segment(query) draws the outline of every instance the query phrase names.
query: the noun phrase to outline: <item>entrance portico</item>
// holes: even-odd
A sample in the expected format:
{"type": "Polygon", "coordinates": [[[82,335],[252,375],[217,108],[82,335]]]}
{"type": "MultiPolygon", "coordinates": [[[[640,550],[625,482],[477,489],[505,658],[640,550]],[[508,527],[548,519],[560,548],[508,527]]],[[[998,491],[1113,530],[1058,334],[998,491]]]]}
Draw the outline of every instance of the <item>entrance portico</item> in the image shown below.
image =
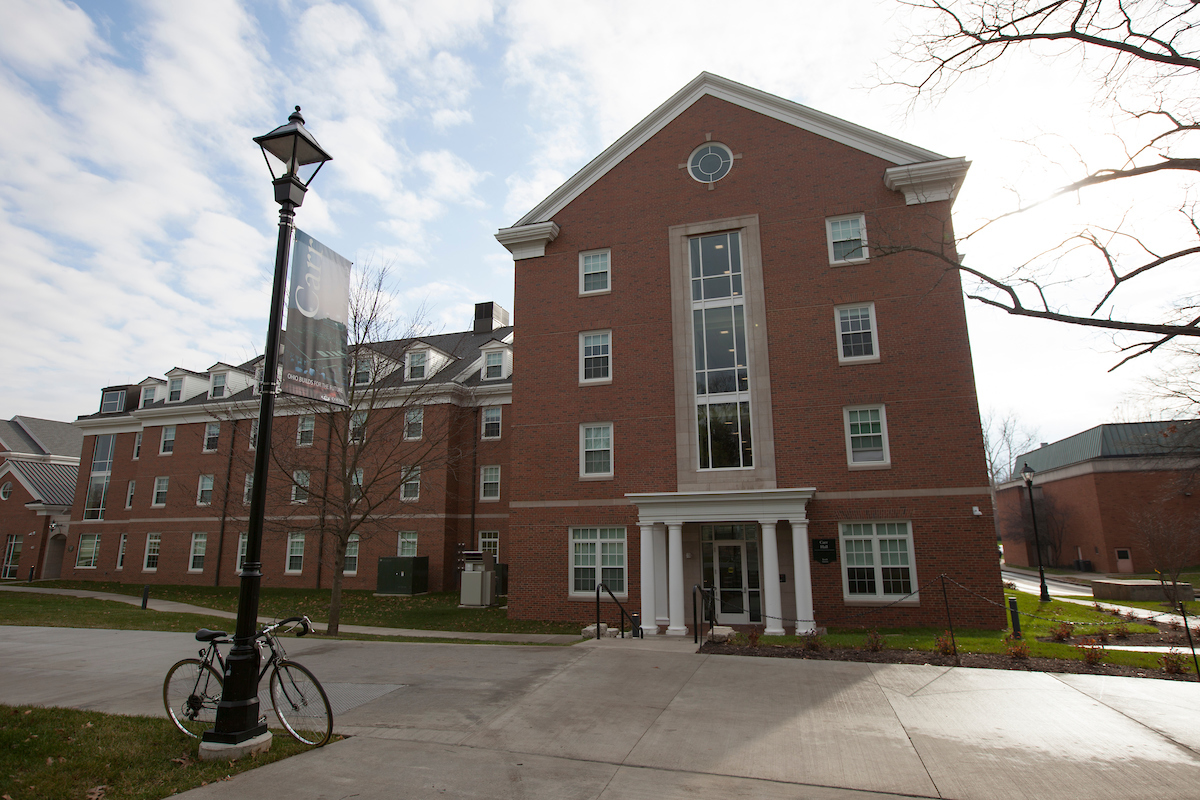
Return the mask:
{"type": "Polygon", "coordinates": [[[806,505],[816,493],[814,488],[780,489],[626,494],[630,501],[638,507],[641,533],[641,574],[642,630],[647,635],[657,635],[660,623],[667,622],[667,635],[686,636],[685,611],[686,596],[685,561],[692,553],[685,550],[684,525],[693,524],[709,525],[757,523],[761,534],[761,574],[757,563],[748,566],[747,561],[760,555],[746,540],[744,531],[728,535],[729,541],[713,544],[713,583],[731,613],[737,608],[736,621],[748,621],[755,599],[754,592],[761,591],[761,613],[768,635],[783,635],[783,617],[797,618],[797,633],[806,633],[815,630],[808,548],[806,505]],[[779,544],[777,534],[780,523],[790,527],[795,605],[784,615],[780,585],[779,544]]]}

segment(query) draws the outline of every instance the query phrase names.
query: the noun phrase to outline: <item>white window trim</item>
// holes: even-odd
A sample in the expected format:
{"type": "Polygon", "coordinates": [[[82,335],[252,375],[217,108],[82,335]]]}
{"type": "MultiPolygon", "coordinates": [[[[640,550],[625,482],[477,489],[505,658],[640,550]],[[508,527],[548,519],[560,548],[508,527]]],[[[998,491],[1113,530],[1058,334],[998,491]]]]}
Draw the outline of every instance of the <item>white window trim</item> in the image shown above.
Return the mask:
{"type": "Polygon", "coordinates": [[[243,505],[249,505],[252,499],[253,485],[253,472],[249,472],[245,474],[243,490],[243,505]]]}
{"type": "Polygon", "coordinates": [[[136,488],[136,480],[132,480],[128,482],[126,499],[125,504],[125,509],[131,509],[136,488]]]}
{"type": "Polygon", "coordinates": [[[876,313],[875,302],[849,303],[835,306],[834,315],[837,355],[840,364],[851,364],[876,363],[880,361],[880,352],[878,334],[878,319],[876,313]],[[843,348],[840,313],[843,310],[863,307],[869,308],[871,328],[871,337],[873,354],[868,356],[845,356],[843,348]]]}
{"type": "MultiPolygon", "coordinates": [[[[309,495],[309,487],[311,480],[311,470],[294,470],[292,476],[292,482],[290,496],[291,503],[296,504],[307,504],[309,495]],[[303,473],[305,480],[302,486],[300,483],[299,477],[303,473]],[[301,490],[305,493],[302,499],[298,498],[298,494],[301,490]]],[[[250,477],[252,481],[252,473],[250,477]]]]}
{"type": "Polygon", "coordinates": [[[202,453],[214,453],[219,449],[220,435],[220,425],[219,421],[214,423],[206,423],[203,436],[202,447],[202,453]],[[209,427],[216,424],[216,446],[211,448],[208,447],[209,434],[209,427]]]}
{"type": "Polygon", "coordinates": [[[831,265],[844,265],[864,263],[870,260],[868,241],[868,235],[864,214],[858,213],[827,218],[825,222],[825,228],[827,243],[827,254],[831,265]],[[862,255],[856,258],[836,260],[834,254],[834,247],[832,223],[851,219],[858,219],[862,238],[862,255]]]}
{"type": "Polygon", "coordinates": [[[297,448],[305,448],[312,447],[315,441],[315,415],[301,415],[297,418],[296,441],[297,448]],[[302,442],[302,434],[306,431],[302,426],[305,419],[312,419],[312,428],[307,430],[312,434],[312,440],[308,442],[302,442]]]}
{"type": "Polygon", "coordinates": [[[419,502],[420,498],[421,478],[421,470],[419,466],[404,469],[404,478],[401,483],[400,498],[402,503],[414,503],[419,502]],[[416,496],[410,497],[405,495],[406,487],[411,483],[416,483],[416,496]]]}
{"type": "Polygon", "coordinates": [[[494,554],[499,564],[499,530],[492,529],[490,530],[481,530],[477,532],[477,548],[481,551],[485,551],[484,545],[484,535],[489,534],[489,541],[495,541],[496,545],[496,550],[494,554]]]}
{"type": "Polygon", "coordinates": [[[124,411],[126,390],[111,390],[102,392],[102,400],[100,413],[118,413],[124,411]],[[114,396],[114,402],[115,408],[110,411],[105,411],[104,408],[108,397],[114,396]]]}
{"type": "Polygon", "coordinates": [[[101,534],[88,534],[86,533],[81,535],[77,544],[76,555],[75,569],[97,569],[99,562],[99,547],[101,539],[101,534]],[[82,565],[79,563],[81,555],[83,551],[82,544],[84,537],[94,537],[94,543],[90,565],[82,565]]]}
{"type": "Polygon", "coordinates": [[[346,556],[348,559],[351,546],[354,545],[354,551],[355,565],[353,570],[346,569],[344,560],[343,575],[350,576],[357,575],[357,569],[360,558],[361,546],[361,538],[359,534],[355,533],[348,536],[347,543],[346,556]]]}
{"type": "MultiPolygon", "coordinates": [[[[596,594],[596,590],[576,591],[574,587],[574,530],[593,528],[599,529],[608,528],[621,529],[624,533],[624,583],[625,587],[624,591],[614,591],[613,595],[619,599],[628,597],[630,582],[630,559],[628,530],[626,526],[618,525],[572,525],[567,528],[567,563],[568,567],[567,578],[568,596],[572,599],[590,599],[594,601],[596,594]]],[[[601,548],[597,546],[595,576],[596,583],[602,583],[602,559],[601,548]]],[[[604,540],[596,539],[598,546],[604,540]]]]}
{"type": "Polygon", "coordinates": [[[166,403],[180,403],[184,401],[184,380],[181,378],[172,378],[168,380],[167,388],[166,403]],[[179,387],[179,398],[172,400],[171,397],[171,384],[178,381],[179,387]]]}
{"type": "Polygon", "coordinates": [[[405,410],[403,426],[403,440],[408,441],[418,441],[423,438],[424,428],[424,407],[414,409],[412,408],[405,410]],[[409,415],[415,413],[420,415],[420,433],[416,436],[409,436],[409,415]]]}
{"type": "Polygon", "coordinates": [[[489,406],[484,408],[481,413],[481,425],[480,436],[482,440],[487,440],[491,441],[501,439],[503,434],[503,415],[502,406],[489,406]],[[486,414],[490,411],[495,411],[499,416],[499,426],[500,432],[493,436],[486,435],[486,431],[488,423],[486,414]]]}
{"type": "Polygon", "coordinates": [[[501,465],[484,465],[480,467],[480,493],[479,502],[500,502],[502,494],[501,482],[502,470],[501,465]],[[485,485],[484,476],[484,471],[491,468],[495,468],[497,476],[496,484],[497,494],[494,496],[484,496],[485,485]]]}
{"type": "Polygon", "coordinates": [[[887,469],[891,467],[890,456],[890,450],[886,409],[885,404],[866,404],[868,405],[848,406],[843,408],[843,418],[844,438],[848,469],[853,470],[866,470],[887,469]],[[879,409],[881,426],[883,457],[883,461],[855,462],[853,456],[850,427],[850,412],[860,410],[870,410],[879,409]]]}
{"type": "Polygon", "coordinates": [[[132,460],[140,460],[140,452],[142,444],[143,435],[143,431],[137,431],[135,436],[132,460]]]}
{"type": "Polygon", "coordinates": [[[615,425],[611,422],[599,422],[582,423],[579,426],[579,459],[578,463],[579,473],[579,479],[584,481],[607,480],[613,479],[615,475],[615,425]],[[605,473],[586,473],[586,428],[591,428],[607,426],[609,430],[609,471],[605,473]]]}
{"type": "Polygon", "coordinates": [[[480,381],[487,381],[502,380],[505,376],[505,359],[503,351],[495,350],[483,352],[480,376],[480,381]],[[489,366],[499,366],[499,374],[495,376],[491,376],[487,375],[489,366]],[[499,357],[499,365],[488,365],[488,359],[493,356],[499,357]]]}
{"type": "Polygon", "coordinates": [[[175,444],[177,440],[177,426],[171,425],[169,426],[163,426],[160,436],[160,448],[159,455],[173,455],[175,444]],[[167,440],[166,434],[169,429],[172,434],[170,440],[172,447],[170,451],[164,450],[167,440]]]}
{"type": "Polygon", "coordinates": [[[203,542],[205,551],[199,554],[202,559],[206,558],[207,540],[207,533],[199,532],[193,532],[189,552],[188,568],[187,573],[199,574],[204,572],[203,560],[200,568],[193,567],[197,554],[196,550],[198,542],[203,542]],[[204,537],[198,540],[198,537],[204,537]]]}
{"type": "Polygon", "coordinates": [[[196,506],[206,507],[211,505],[212,492],[215,492],[215,474],[207,475],[198,475],[196,506]],[[207,502],[201,500],[203,494],[204,482],[206,478],[210,479],[213,483],[209,486],[210,498],[207,502]]]}
{"type": "MultiPolygon", "coordinates": [[[[872,596],[849,593],[848,564],[846,557],[845,536],[843,532],[843,525],[852,524],[869,524],[873,526],[891,523],[905,523],[907,531],[903,538],[907,539],[909,562],[908,568],[911,586],[915,590],[919,587],[913,538],[913,527],[910,520],[897,519],[869,520],[850,519],[838,521],[838,535],[839,559],[844,602],[851,605],[866,605],[895,604],[901,606],[920,606],[920,594],[916,593],[902,600],[903,595],[883,594],[882,576],[879,571],[882,567],[878,546],[873,548],[873,555],[877,593],[872,596]]],[[[877,543],[879,538],[878,533],[873,533],[871,539],[877,543]]],[[[862,539],[868,537],[848,537],[855,539],[862,539]]],[[[884,538],[902,538],[893,536],[884,538]]]]}
{"type": "Polygon", "coordinates": [[[228,382],[228,372],[213,373],[210,377],[209,399],[222,399],[227,398],[230,394],[230,388],[228,382]],[[223,392],[219,395],[213,394],[217,386],[217,379],[219,376],[222,380],[220,387],[223,392]]]}
{"type": "Polygon", "coordinates": [[[294,575],[302,574],[303,570],[305,539],[305,534],[302,532],[289,532],[286,539],[285,556],[285,574],[294,575]],[[293,542],[298,540],[301,544],[300,561],[300,569],[291,569],[292,551],[292,546],[293,542]]]}
{"type": "Polygon", "coordinates": [[[162,553],[162,537],[161,533],[148,533],[146,539],[143,558],[143,572],[157,572],[158,568],[158,561],[161,561],[162,553]],[[158,560],[153,567],[147,566],[150,555],[150,547],[156,536],[157,536],[158,551],[154,554],[158,560]]]}
{"type": "Polygon", "coordinates": [[[115,569],[118,570],[123,570],[128,538],[128,534],[123,532],[120,536],[117,559],[115,569]]]}
{"type": "Polygon", "coordinates": [[[156,400],[157,386],[147,386],[141,388],[139,400],[139,408],[145,408],[156,400]],[[146,395],[148,391],[150,394],[146,395]]]}
{"type": "Polygon", "coordinates": [[[397,556],[404,557],[415,557],[418,551],[419,539],[419,531],[398,531],[397,538],[397,556]],[[413,552],[410,556],[406,556],[401,552],[404,544],[411,540],[413,552]],[[413,539],[409,540],[404,539],[404,534],[412,534],[413,539]]]}
{"type": "Polygon", "coordinates": [[[246,557],[246,553],[248,546],[248,532],[241,532],[239,535],[238,549],[236,557],[236,569],[239,573],[243,570],[246,557]]]}
{"type": "Polygon", "coordinates": [[[155,483],[152,492],[152,500],[151,507],[156,507],[158,508],[165,507],[166,503],[166,494],[169,490],[169,476],[157,476],[155,479],[155,483]],[[159,493],[158,484],[159,486],[159,480],[163,480],[167,482],[163,490],[164,500],[160,503],[156,501],[159,493]]]}
{"type": "Polygon", "coordinates": [[[428,350],[415,350],[408,353],[405,359],[405,380],[428,380],[430,377],[430,371],[431,359],[428,350]],[[422,363],[419,365],[422,369],[422,375],[414,377],[413,372],[412,356],[422,356],[422,363]]]}
{"type": "Polygon", "coordinates": [[[610,247],[579,252],[578,258],[579,270],[578,290],[579,296],[594,296],[608,294],[612,291],[612,259],[610,247]],[[585,275],[584,270],[585,256],[599,255],[601,254],[607,255],[607,285],[605,289],[591,290],[585,290],[585,275]]]}
{"type": "Polygon", "coordinates": [[[613,345],[612,329],[599,329],[580,332],[578,338],[578,375],[579,385],[600,385],[612,383],[614,372],[613,345]],[[584,348],[585,336],[608,334],[608,376],[601,378],[584,379],[584,348]]]}

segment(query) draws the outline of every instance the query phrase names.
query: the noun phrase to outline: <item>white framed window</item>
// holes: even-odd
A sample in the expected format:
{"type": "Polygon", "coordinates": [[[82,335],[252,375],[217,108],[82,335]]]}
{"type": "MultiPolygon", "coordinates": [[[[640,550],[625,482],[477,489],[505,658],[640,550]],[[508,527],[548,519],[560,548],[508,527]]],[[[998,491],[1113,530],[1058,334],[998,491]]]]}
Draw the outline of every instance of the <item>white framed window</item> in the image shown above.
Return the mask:
{"type": "Polygon", "coordinates": [[[579,295],[585,295],[607,293],[611,291],[610,280],[610,250],[605,249],[596,251],[582,252],[579,256],[580,269],[579,282],[579,295]]]}
{"type": "Polygon", "coordinates": [[[103,519],[106,505],[106,496],[110,480],[115,446],[115,434],[102,434],[95,437],[88,488],[85,500],[84,519],[103,519]]]}
{"type": "Polygon", "coordinates": [[[176,426],[164,426],[161,431],[160,446],[160,455],[169,454],[173,453],[175,443],[176,431],[176,426]]]}
{"type": "Polygon", "coordinates": [[[698,147],[689,155],[688,164],[689,175],[698,182],[709,185],[709,189],[713,189],[712,184],[724,177],[728,174],[732,166],[734,157],[730,149],[723,144],[709,141],[698,147]]]}
{"type": "Polygon", "coordinates": [[[361,358],[354,361],[353,384],[357,386],[367,385],[371,382],[372,366],[370,358],[361,358]]]}
{"type": "Polygon", "coordinates": [[[3,560],[3,566],[0,570],[0,579],[9,580],[17,579],[19,575],[19,568],[23,539],[22,534],[9,534],[5,537],[3,560]]]}
{"type": "Polygon", "coordinates": [[[209,396],[212,399],[224,398],[226,391],[227,373],[216,373],[211,376],[211,383],[209,396]]]}
{"type": "Polygon", "coordinates": [[[351,489],[351,499],[357,501],[363,497],[364,473],[363,468],[356,468],[352,476],[351,489]]]}
{"type": "Polygon", "coordinates": [[[580,457],[579,466],[581,478],[608,478],[614,476],[613,441],[613,423],[585,423],[580,425],[580,457]]]}
{"type": "Polygon", "coordinates": [[[131,509],[133,504],[133,500],[135,492],[136,482],[132,480],[128,482],[126,499],[125,504],[125,509],[131,509]]]}
{"type": "Polygon", "coordinates": [[[161,533],[149,533],[147,537],[143,565],[143,571],[150,572],[157,571],[161,545],[161,533]]]}
{"type": "Polygon", "coordinates": [[[349,534],[346,547],[343,572],[344,575],[355,575],[357,572],[360,538],[359,534],[349,534]]]}
{"type": "Polygon", "coordinates": [[[494,530],[478,531],[478,547],[481,552],[489,552],[494,556],[497,562],[499,562],[499,531],[494,530]]]}
{"type": "Polygon", "coordinates": [[[835,308],[835,323],[837,334],[838,360],[843,363],[879,362],[879,348],[874,303],[863,303],[835,308]]]}
{"type": "Polygon", "coordinates": [[[495,501],[500,499],[500,479],[501,467],[498,465],[489,465],[481,467],[481,480],[480,484],[481,488],[480,496],[481,500],[489,501],[495,501]]]}
{"type": "Polygon", "coordinates": [[[262,385],[264,378],[264,366],[261,365],[256,367],[255,371],[254,382],[252,390],[252,395],[258,396],[261,393],[262,385]]]}
{"type": "Polygon", "coordinates": [[[291,502],[300,504],[308,502],[309,492],[310,472],[307,470],[297,470],[292,473],[291,502]]]}
{"type": "Polygon", "coordinates": [[[297,426],[297,437],[296,442],[298,447],[305,447],[312,446],[314,440],[315,428],[315,415],[303,415],[298,417],[297,426]]]}
{"type": "Polygon", "coordinates": [[[82,534],[78,543],[75,567],[85,569],[93,569],[97,567],[100,534],[82,534]]]}
{"type": "Polygon", "coordinates": [[[301,532],[292,532],[288,534],[287,543],[287,552],[285,572],[289,574],[297,574],[302,572],[304,559],[305,534],[301,532]]]}
{"type": "Polygon", "coordinates": [[[116,566],[116,570],[123,570],[127,546],[128,534],[123,532],[120,537],[116,566]]]}
{"type": "Polygon", "coordinates": [[[482,379],[487,380],[494,380],[503,378],[503,352],[487,352],[484,357],[484,363],[482,379]]]}
{"type": "Polygon", "coordinates": [[[5,481],[0,487],[0,500],[7,500],[11,497],[13,489],[13,485],[11,481],[5,481]]]}
{"type": "Polygon", "coordinates": [[[357,411],[352,414],[349,421],[348,434],[348,439],[351,444],[362,444],[365,440],[368,415],[366,411],[357,411]]]}
{"type": "Polygon", "coordinates": [[[169,380],[168,398],[168,402],[178,402],[182,400],[182,394],[183,378],[173,378],[169,380]]]}
{"type": "Polygon", "coordinates": [[[246,473],[244,480],[243,504],[248,505],[251,503],[253,490],[253,473],[246,473]]]}
{"type": "Polygon", "coordinates": [[[200,475],[198,481],[197,506],[206,506],[210,505],[212,501],[214,482],[214,475],[200,475]]]}
{"type": "Polygon", "coordinates": [[[571,564],[570,591],[571,595],[582,595],[594,597],[598,581],[604,583],[614,595],[621,596],[626,595],[626,530],[622,527],[574,527],[570,529],[571,547],[571,564]]]}
{"type": "Polygon", "coordinates": [[[482,414],[482,424],[481,437],[484,439],[499,439],[501,435],[502,407],[498,406],[491,406],[483,409],[482,414]]]}
{"type": "Polygon", "coordinates": [[[239,540],[237,560],[237,564],[236,568],[238,572],[242,571],[246,559],[248,544],[248,532],[242,532],[239,536],[239,540]]]}
{"type": "Polygon", "coordinates": [[[204,568],[204,564],[207,538],[207,534],[202,532],[194,532],[192,536],[188,571],[193,573],[202,572],[204,568]]]}
{"type": "Polygon", "coordinates": [[[256,450],[259,431],[259,419],[251,419],[250,430],[248,442],[248,450],[256,450]]]}
{"type": "Polygon", "coordinates": [[[218,448],[219,444],[220,426],[219,422],[206,423],[203,447],[203,452],[215,452],[218,448]]]}
{"type": "Polygon", "coordinates": [[[142,443],[142,432],[138,431],[135,435],[133,454],[133,460],[139,460],[142,443]]]}
{"type": "Polygon", "coordinates": [[[146,386],[141,389],[140,407],[145,408],[152,404],[155,400],[156,390],[156,386],[146,386]]]}
{"type": "Polygon", "coordinates": [[[152,506],[159,507],[165,506],[169,484],[169,476],[160,476],[155,478],[154,492],[152,500],[152,506]]]}
{"type": "Polygon", "coordinates": [[[422,352],[409,353],[407,361],[408,371],[407,377],[411,380],[424,379],[426,375],[427,354],[422,352]]]}
{"type": "Polygon", "coordinates": [[[868,260],[869,256],[867,245],[865,219],[862,214],[857,214],[826,219],[829,257],[831,264],[859,263],[868,260]]]}
{"type": "Polygon", "coordinates": [[[416,557],[417,553],[418,533],[414,531],[398,531],[397,556],[408,556],[416,557]]]}
{"type": "Polygon", "coordinates": [[[611,346],[611,331],[590,331],[579,334],[579,382],[583,384],[610,383],[612,379],[611,346]]]}
{"type": "Polygon", "coordinates": [[[102,402],[100,410],[101,413],[112,413],[122,411],[124,406],[125,390],[114,390],[102,392],[102,402]]]}
{"type": "Polygon", "coordinates": [[[419,500],[420,494],[420,475],[421,471],[419,466],[406,468],[401,489],[401,500],[404,502],[415,502],[419,500]]]}
{"type": "Polygon", "coordinates": [[[862,469],[885,468],[890,466],[890,457],[885,409],[883,405],[848,407],[843,409],[848,465],[851,469],[862,469]]]}
{"type": "Polygon", "coordinates": [[[839,524],[843,567],[842,572],[844,599],[849,600],[896,600],[912,593],[918,586],[915,572],[911,526],[908,521],[889,521],[885,522],[843,522],[839,524]]]}
{"type": "Polygon", "coordinates": [[[423,434],[423,408],[417,408],[415,409],[408,409],[405,414],[404,440],[417,440],[422,438],[423,434]]]}

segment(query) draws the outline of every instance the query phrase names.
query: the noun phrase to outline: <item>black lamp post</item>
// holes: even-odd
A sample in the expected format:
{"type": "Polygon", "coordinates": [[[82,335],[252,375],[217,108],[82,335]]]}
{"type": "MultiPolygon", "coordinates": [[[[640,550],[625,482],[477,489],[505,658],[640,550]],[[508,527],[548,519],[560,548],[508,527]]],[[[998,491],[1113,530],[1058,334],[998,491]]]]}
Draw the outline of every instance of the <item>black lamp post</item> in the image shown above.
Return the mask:
{"type": "Polygon", "coordinates": [[[261,578],[261,546],[273,420],[279,366],[280,334],[283,317],[287,269],[294,226],[294,210],[301,205],[307,188],[323,164],[331,158],[304,127],[299,105],[286,124],[254,140],[261,148],[272,175],[276,201],[280,204],[278,242],[260,396],[259,422],[245,558],[242,572],[234,643],[226,662],[222,699],[218,706],[214,729],[203,733],[200,749],[201,756],[234,757],[269,747],[270,736],[266,723],[260,721],[258,694],[259,654],[255,641],[261,578]],[[301,168],[314,166],[306,181],[301,178],[301,168]]]}
{"type": "Polygon", "coordinates": [[[1035,473],[1026,463],[1023,467],[1021,474],[1027,489],[1030,506],[1040,578],[1040,602],[1047,602],[1051,600],[1047,587],[1042,560],[1042,554],[1036,519],[1036,509],[1034,503],[1032,480],[1035,473]]]}

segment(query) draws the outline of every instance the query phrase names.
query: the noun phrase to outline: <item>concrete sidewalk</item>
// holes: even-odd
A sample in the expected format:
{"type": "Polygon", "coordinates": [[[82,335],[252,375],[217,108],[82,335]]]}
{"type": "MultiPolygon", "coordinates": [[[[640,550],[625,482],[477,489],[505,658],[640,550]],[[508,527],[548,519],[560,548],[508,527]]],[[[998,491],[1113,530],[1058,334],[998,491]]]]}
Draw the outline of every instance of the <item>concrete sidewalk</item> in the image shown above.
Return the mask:
{"type": "MultiPolygon", "coordinates": [[[[690,641],[659,637],[646,640],[601,640],[566,648],[527,648],[289,638],[289,653],[319,675],[336,707],[336,729],[350,738],[188,793],[193,800],[253,797],[385,799],[443,797],[535,800],[569,798],[696,800],[736,797],[842,800],[904,796],[972,800],[1080,800],[1196,797],[1200,783],[1200,683],[936,667],[699,655],[690,641]]],[[[0,627],[0,701],[83,707],[112,712],[162,714],[159,686],[169,664],[196,648],[189,634],[12,627],[0,627]]]]}

